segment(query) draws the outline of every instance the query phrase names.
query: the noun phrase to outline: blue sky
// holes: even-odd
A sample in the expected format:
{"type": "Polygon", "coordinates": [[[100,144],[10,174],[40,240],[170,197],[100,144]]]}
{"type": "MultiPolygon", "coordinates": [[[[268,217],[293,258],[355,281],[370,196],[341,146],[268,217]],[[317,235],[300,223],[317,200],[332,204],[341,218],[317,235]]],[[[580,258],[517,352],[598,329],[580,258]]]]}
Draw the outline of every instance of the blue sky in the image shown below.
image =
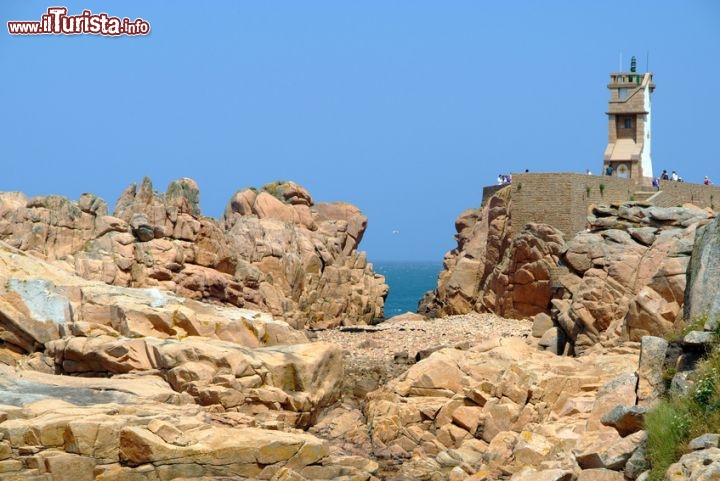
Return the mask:
{"type": "Polygon", "coordinates": [[[640,0],[592,2],[550,1],[352,1],[64,2],[71,15],[83,10],[149,21],[151,35],[113,38],[90,35],[10,36],[5,25],[8,20],[38,20],[53,3],[7,0],[0,2],[0,70],[0,166],[0,191],[20,190],[30,195],[57,193],[76,199],[84,192],[95,192],[112,205],[124,187],[149,175],[159,191],[175,178],[192,177],[200,184],[203,213],[218,217],[234,191],[282,179],[305,185],[316,201],[347,201],[358,205],[370,219],[362,246],[371,260],[439,260],[453,246],[454,220],[461,211],[479,205],[483,185],[494,183],[498,173],[514,171],[599,172],[606,143],[607,75],[636,55],[642,72],[648,58],[657,86],[653,99],[653,159],[655,169],[677,170],[686,180],[700,182],[705,174],[720,183],[720,152],[717,117],[720,107],[720,1],[669,2],[640,0]]]}

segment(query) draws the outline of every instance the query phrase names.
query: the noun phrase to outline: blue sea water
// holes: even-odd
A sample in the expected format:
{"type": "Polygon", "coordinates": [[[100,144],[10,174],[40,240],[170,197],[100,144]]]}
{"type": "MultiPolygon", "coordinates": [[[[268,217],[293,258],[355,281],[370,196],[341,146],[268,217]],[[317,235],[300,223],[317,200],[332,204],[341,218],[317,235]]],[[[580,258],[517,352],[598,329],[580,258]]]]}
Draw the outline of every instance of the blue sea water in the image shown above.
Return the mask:
{"type": "Polygon", "coordinates": [[[384,312],[386,318],[407,312],[417,312],[418,303],[425,292],[435,288],[438,275],[442,268],[442,263],[433,261],[389,261],[387,262],[373,262],[374,271],[384,276],[389,287],[389,294],[386,300],[384,312]]]}

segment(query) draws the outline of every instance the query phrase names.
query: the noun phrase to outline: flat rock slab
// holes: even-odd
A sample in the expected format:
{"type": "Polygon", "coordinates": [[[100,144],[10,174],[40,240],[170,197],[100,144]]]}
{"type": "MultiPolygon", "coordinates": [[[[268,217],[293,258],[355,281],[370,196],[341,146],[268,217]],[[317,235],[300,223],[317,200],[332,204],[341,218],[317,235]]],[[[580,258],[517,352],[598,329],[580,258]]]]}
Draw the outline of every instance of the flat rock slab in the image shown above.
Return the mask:
{"type": "Polygon", "coordinates": [[[33,371],[22,371],[20,375],[6,366],[0,365],[0,404],[16,406],[23,406],[38,400],[49,399],[56,399],[80,406],[110,403],[125,404],[136,404],[148,400],[164,402],[172,400],[177,397],[177,393],[171,389],[167,383],[157,376],[139,376],[135,378],[88,378],[68,376],[59,376],[33,371]]]}
{"type": "Polygon", "coordinates": [[[110,403],[125,404],[133,402],[134,396],[116,391],[108,391],[46,384],[18,379],[12,380],[0,379],[0,404],[21,407],[36,401],[46,399],[59,399],[76,405],[85,406],[110,403]]]}
{"type": "Polygon", "coordinates": [[[184,434],[191,440],[187,446],[180,446],[165,442],[162,438],[143,427],[127,427],[120,434],[120,459],[132,467],[147,463],[157,465],[190,463],[215,467],[223,475],[242,475],[257,476],[262,470],[262,465],[291,462],[292,467],[301,467],[316,463],[328,455],[328,447],[323,441],[311,435],[303,433],[287,433],[253,428],[237,429],[217,427],[211,430],[201,430],[189,431],[184,434]]]}

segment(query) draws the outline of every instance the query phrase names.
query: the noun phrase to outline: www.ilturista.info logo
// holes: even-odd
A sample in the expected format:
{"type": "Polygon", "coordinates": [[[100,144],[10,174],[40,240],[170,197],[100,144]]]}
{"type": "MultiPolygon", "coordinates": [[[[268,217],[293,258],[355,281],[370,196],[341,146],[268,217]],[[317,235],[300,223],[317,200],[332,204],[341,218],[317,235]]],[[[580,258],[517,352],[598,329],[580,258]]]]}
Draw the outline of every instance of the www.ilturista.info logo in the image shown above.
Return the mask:
{"type": "Polygon", "coordinates": [[[13,35],[70,34],[90,34],[116,36],[123,35],[147,35],[150,31],[150,24],[141,18],[131,21],[127,18],[112,17],[104,13],[94,14],[89,10],[85,10],[79,15],[67,15],[67,7],[50,7],[42,16],[40,21],[7,21],[8,32],[13,35]]]}

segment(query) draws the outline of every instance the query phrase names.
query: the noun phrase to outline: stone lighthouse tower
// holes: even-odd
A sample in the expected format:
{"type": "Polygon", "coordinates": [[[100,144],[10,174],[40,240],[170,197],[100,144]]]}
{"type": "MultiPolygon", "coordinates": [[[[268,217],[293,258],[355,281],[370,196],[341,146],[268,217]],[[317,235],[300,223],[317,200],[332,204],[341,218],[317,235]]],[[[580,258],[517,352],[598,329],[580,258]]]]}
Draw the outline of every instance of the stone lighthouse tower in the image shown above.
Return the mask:
{"type": "Polygon", "coordinates": [[[610,94],[608,109],[608,144],[604,154],[603,172],[607,173],[612,168],[612,175],[621,177],[638,179],[638,182],[643,182],[643,178],[650,180],[653,176],[651,156],[651,94],[656,86],[652,81],[652,73],[637,73],[635,57],[632,57],[630,72],[611,73],[608,87],[610,94]]]}

